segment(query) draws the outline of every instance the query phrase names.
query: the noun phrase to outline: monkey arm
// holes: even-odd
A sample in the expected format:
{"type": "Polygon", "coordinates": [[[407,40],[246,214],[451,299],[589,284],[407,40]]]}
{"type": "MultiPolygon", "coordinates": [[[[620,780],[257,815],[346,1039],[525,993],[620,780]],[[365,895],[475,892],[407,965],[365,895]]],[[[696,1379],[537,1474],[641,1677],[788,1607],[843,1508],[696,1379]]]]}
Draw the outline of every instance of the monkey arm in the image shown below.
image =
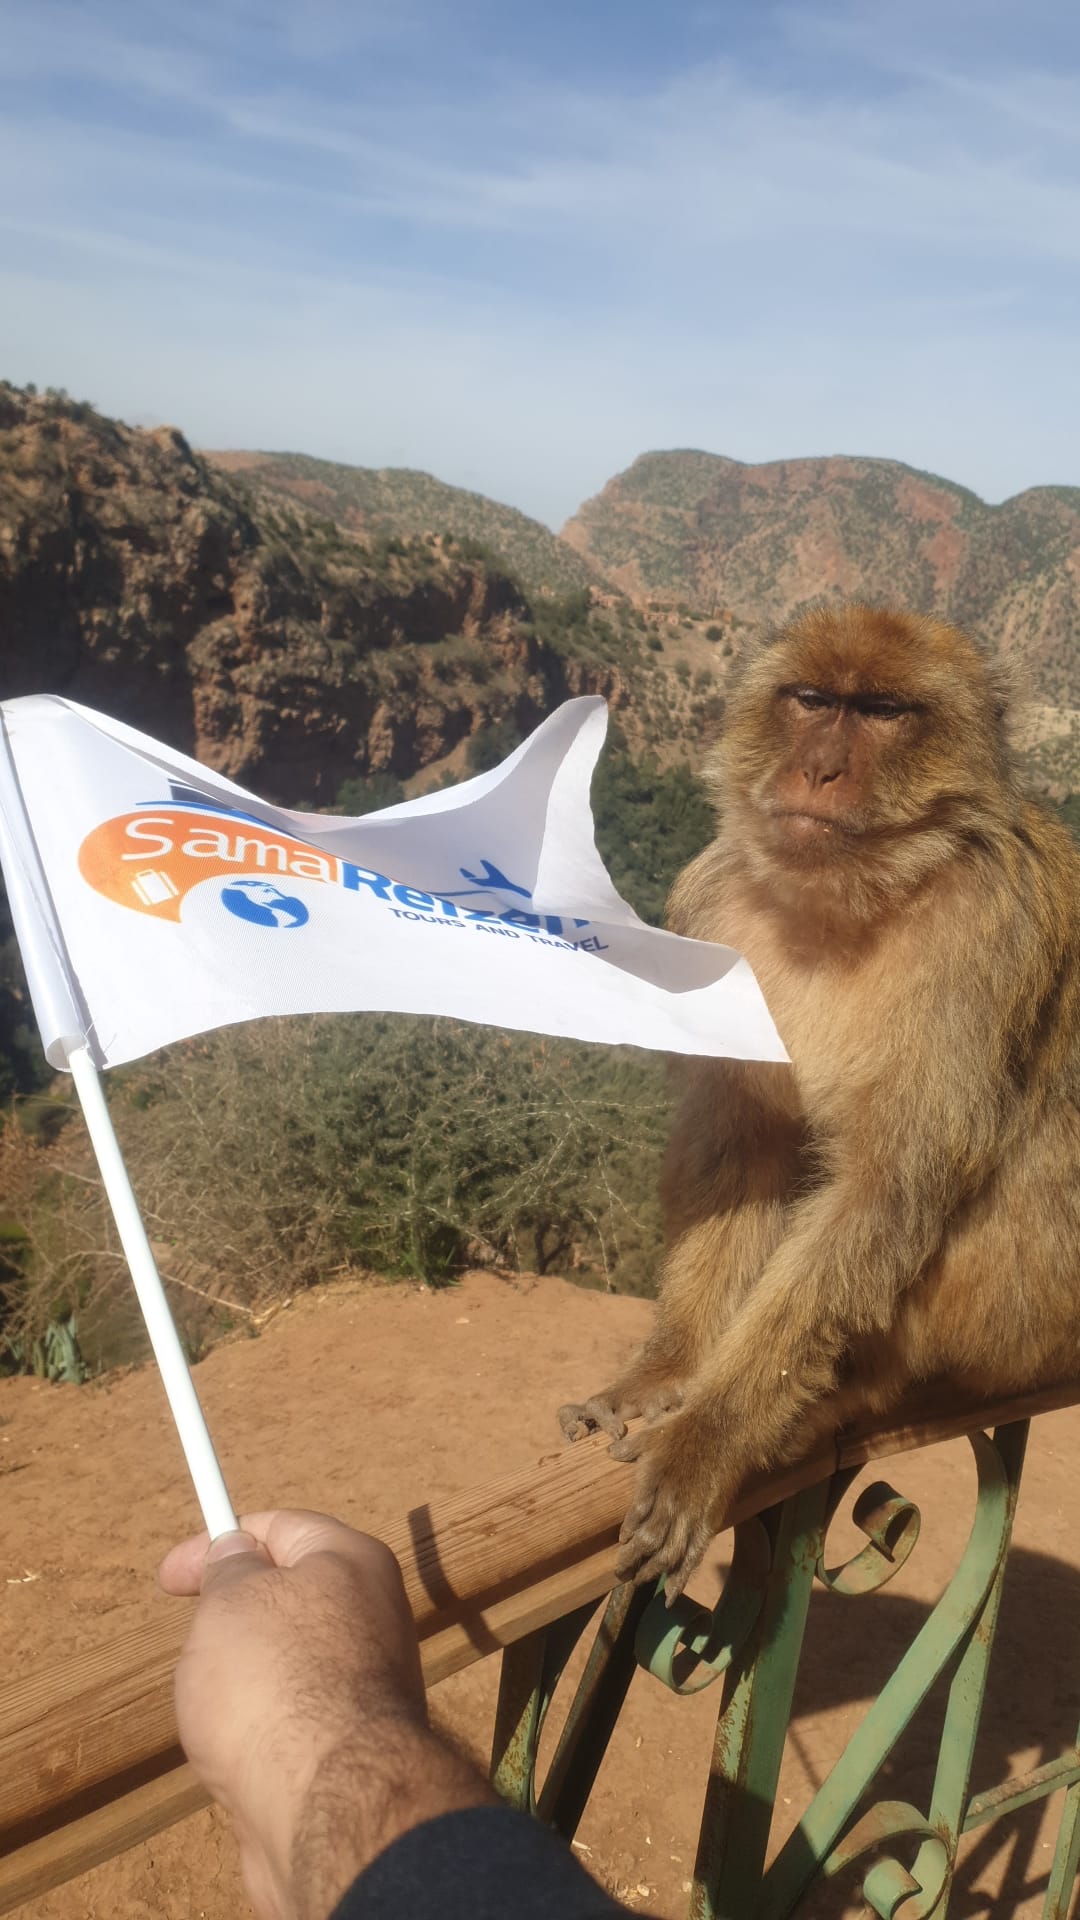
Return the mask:
{"type": "Polygon", "coordinates": [[[929,1219],[908,1232],[880,1194],[869,1206],[849,1182],[840,1180],[800,1203],[788,1232],[724,1334],[697,1371],[677,1414],[620,1442],[611,1449],[618,1458],[639,1462],[637,1493],[623,1526],[618,1575],[643,1581],[665,1573],[669,1600],[681,1591],[747,1474],[788,1452],[813,1411],[835,1391],[841,1362],[853,1338],[888,1327],[903,1280],[933,1250],[929,1219]]]}
{"type": "Polygon", "coordinates": [[[559,1410],[560,1424],[569,1439],[597,1427],[619,1438],[626,1433],[626,1421],[641,1413],[652,1420],[680,1405],[688,1383],[755,1282],[783,1234],[787,1199],[803,1171],[803,1133],[789,1069],[724,1062],[697,1062],[686,1070],[687,1083],[667,1153],[661,1189],[668,1249],[654,1332],[615,1382],[583,1403],[571,1403],[559,1410]]]}

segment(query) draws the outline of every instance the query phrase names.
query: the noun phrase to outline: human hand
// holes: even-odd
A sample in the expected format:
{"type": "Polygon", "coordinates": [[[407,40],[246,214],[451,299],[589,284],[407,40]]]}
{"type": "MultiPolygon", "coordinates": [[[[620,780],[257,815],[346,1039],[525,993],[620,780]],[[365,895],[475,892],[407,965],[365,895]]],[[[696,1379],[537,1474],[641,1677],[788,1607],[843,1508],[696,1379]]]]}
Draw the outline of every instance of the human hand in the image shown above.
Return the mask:
{"type": "Polygon", "coordinates": [[[429,1731],[417,1638],[397,1561],[383,1544],[325,1516],[296,1510],[245,1515],[241,1531],[210,1543],[205,1533],[172,1549],[159,1568],[160,1583],[169,1594],[202,1596],[175,1677],[180,1740],[199,1779],[234,1821],[247,1889],[260,1920],[323,1920],[364,1865],[402,1832],[432,1815],[489,1798],[484,1781],[429,1731]]]}

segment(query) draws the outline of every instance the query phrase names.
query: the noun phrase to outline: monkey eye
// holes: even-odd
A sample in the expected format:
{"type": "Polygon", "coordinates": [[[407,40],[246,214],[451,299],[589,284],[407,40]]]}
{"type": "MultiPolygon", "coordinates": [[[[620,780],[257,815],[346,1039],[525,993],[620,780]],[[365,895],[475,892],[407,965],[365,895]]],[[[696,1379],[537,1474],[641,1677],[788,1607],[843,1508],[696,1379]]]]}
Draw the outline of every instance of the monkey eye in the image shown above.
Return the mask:
{"type": "Polygon", "coordinates": [[[820,711],[833,706],[837,703],[832,696],[817,688],[806,686],[797,686],[787,690],[790,696],[806,711],[820,711]]]}
{"type": "Polygon", "coordinates": [[[911,710],[908,703],[895,696],[883,694],[855,697],[850,703],[854,711],[864,716],[885,719],[894,719],[911,710]]]}

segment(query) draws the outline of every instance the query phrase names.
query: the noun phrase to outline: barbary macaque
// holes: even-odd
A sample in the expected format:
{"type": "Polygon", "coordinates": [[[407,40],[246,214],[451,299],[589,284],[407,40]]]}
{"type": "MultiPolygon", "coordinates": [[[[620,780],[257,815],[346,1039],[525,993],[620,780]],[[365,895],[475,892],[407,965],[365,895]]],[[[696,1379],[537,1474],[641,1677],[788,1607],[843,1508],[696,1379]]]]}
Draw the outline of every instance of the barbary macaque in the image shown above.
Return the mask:
{"type": "Polygon", "coordinates": [[[1069,1377],[1080,1367],[1080,858],[1064,828],[1022,792],[1007,743],[1008,679],[962,631],[927,618],[857,604],[809,611],[753,650],[729,699],[724,735],[708,772],[720,815],[718,837],[676,880],[668,910],[675,931],[735,946],[752,964],[790,1056],[791,1066],[690,1060],[662,1177],[667,1247],[655,1332],[621,1379],[559,1417],[569,1437],[596,1427],[614,1436],[613,1454],[640,1464],[635,1496],[622,1531],[620,1578],[665,1578],[669,1601],[682,1589],[748,1472],[811,1452],[814,1442],[861,1414],[884,1412],[912,1383],[945,1378],[966,1393],[992,1395],[1069,1377]]]}

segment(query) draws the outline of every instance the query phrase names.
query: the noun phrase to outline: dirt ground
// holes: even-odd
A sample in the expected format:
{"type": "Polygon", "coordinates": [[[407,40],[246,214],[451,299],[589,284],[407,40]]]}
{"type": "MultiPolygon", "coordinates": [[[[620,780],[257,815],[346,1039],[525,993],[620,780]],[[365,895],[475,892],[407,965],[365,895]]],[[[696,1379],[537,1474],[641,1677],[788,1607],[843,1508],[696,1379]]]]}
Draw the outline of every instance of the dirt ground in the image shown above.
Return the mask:
{"type": "MultiPolygon", "coordinates": [[[[510,1281],[482,1273],[439,1295],[404,1286],[341,1287],[305,1297],[261,1333],[214,1350],[195,1372],[236,1505],[299,1504],[326,1509],[375,1532],[421,1501],[521,1469],[553,1448],[555,1406],[600,1384],[644,1333],[652,1312],[645,1302],[584,1292],[556,1279],[510,1281]]],[[[5,1513],[0,1591],[6,1671],[33,1669],[99,1643],[171,1604],[155,1589],[154,1566],[166,1546],[199,1523],[156,1374],[147,1368],[80,1389],[0,1380],[0,1467],[5,1513]]],[[[1080,1707],[1080,1540],[1077,1533],[1080,1408],[1042,1418],[1033,1432],[976,1771],[977,1787],[1052,1757],[1074,1739],[1080,1707]]],[[[923,1537],[910,1563],[884,1593],[855,1601],[816,1592],[777,1807],[774,1842],[791,1826],[944,1585],[965,1539],[975,1488],[969,1447],[961,1442],[902,1458],[883,1471],[923,1508],[923,1537]]],[[[668,1917],[684,1913],[719,1689],[682,1701],[639,1673],[579,1833],[579,1857],[633,1907],[668,1917]]],[[[208,1811],[23,1909],[28,1920],[232,1920],[246,1911],[225,1824],[208,1811]]],[[[1032,1806],[966,1844],[950,1912],[960,1918],[1036,1914],[1050,1863],[1054,1820],[1032,1806]]],[[[436,1712],[481,1758],[490,1739],[498,1661],[487,1660],[434,1690],[436,1712]]],[[[925,1806],[937,1724],[932,1699],[882,1779],[882,1793],[925,1806]]],[[[722,1553],[715,1551],[700,1578],[699,1597],[716,1594],[722,1553]]],[[[839,1889],[803,1910],[840,1911],[839,1889]]]]}

